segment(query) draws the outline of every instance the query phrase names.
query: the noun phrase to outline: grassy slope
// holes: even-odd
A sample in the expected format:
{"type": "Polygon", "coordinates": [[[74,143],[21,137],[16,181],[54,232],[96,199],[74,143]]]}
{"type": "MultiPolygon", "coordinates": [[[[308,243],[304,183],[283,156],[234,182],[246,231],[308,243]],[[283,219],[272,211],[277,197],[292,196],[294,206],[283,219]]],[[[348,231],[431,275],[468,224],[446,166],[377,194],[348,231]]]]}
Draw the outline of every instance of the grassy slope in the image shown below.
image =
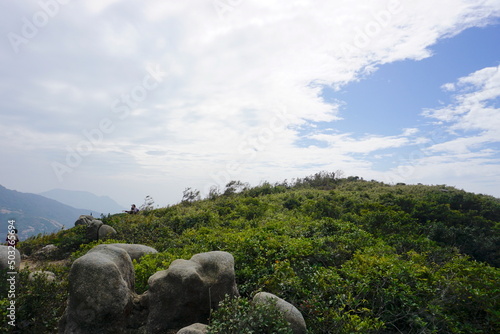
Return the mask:
{"type": "MultiPolygon", "coordinates": [[[[337,180],[326,174],[318,174],[292,184],[263,185],[236,193],[236,188],[227,188],[224,194],[208,199],[145,212],[137,216],[117,215],[104,219],[119,231],[118,239],[125,242],[146,244],[155,247],[160,253],[148,257],[136,266],[136,287],[139,293],[147,289],[147,279],[155,272],[166,268],[176,258],[189,258],[195,253],[216,250],[228,251],[235,257],[238,288],[242,296],[249,297],[258,290],[272,292],[297,306],[304,315],[311,333],[389,332],[422,333],[488,333],[500,330],[500,312],[498,303],[500,288],[499,237],[500,207],[499,200],[488,196],[476,195],[445,186],[392,186],[350,178],[337,180]]],[[[45,244],[54,242],[70,252],[81,240],[81,231],[70,231],[31,240],[22,245],[28,253],[45,244]]],[[[72,257],[78,257],[93,245],[86,245],[72,257]]]]}

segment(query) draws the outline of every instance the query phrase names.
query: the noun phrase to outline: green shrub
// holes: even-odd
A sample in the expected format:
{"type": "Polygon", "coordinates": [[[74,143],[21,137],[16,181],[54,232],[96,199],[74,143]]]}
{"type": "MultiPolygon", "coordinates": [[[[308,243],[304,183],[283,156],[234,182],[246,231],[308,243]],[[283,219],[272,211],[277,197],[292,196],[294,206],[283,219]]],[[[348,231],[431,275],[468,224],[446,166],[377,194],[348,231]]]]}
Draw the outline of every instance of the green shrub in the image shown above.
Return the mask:
{"type": "MultiPolygon", "coordinates": [[[[57,332],[58,322],[66,306],[67,292],[67,271],[52,267],[47,267],[42,270],[49,270],[56,273],[57,281],[53,282],[47,281],[44,277],[35,275],[35,279],[31,281],[27,279],[31,271],[23,270],[18,273],[16,279],[16,288],[14,301],[15,301],[16,312],[15,327],[8,325],[6,315],[6,307],[9,300],[5,298],[0,300],[2,322],[0,325],[0,332],[5,333],[35,333],[45,334],[57,332]]],[[[2,296],[7,296],[4,284],[1,284],[2,296]]],[[[3,272],[1,276],[2,281],[6,280],[3,272]]]]}
{"type": "Polygon", "coordinates": [[[48,235],[40,235],[28,238],[28,239],[20,243],[19,248],[22,253],[27,255],[31,255],[48,244],[53,244],[58,247],[58,251],[52,255],[52,259],[55,260],[62,259],[68,256],[68,254],[79,249],[80,245],[87,243],[86,236],[86,226],[80,225],[69,229],[60,231],[56,233],[48,235]]]}
{"type": "Polygon", "coordinates": [[[276,308],[276,302],[254,304],[243,298],[232,298],[228,296],[219,304],[219,308],[211,315],[207,334],[292,334],[292,331],[288,323],[284,318],[282,313],[276,308]]]}
{"type": "MultiPolygon", "coordinates": [[[[451,187],[414,185],[388,185],[355,177],[338,179],[331,173],[319,173],[310,177],[280,184],[264,183],[254,188],[246,188],[211,198],[149,211],[146,215],[117,214],[103,219],[116,229],[121,242],[145,244],[154,247],[160,253],[146,256],[138,263],[134,263],[137,293],[146,292],[148,278],[157,271],[166,269],[174,259],[188,259],[195,253],[219,250],[229,252],[234,256],[236,281],[240,294],[247,299],[257,291],[269,291],[295,305],[303,314],[310,333],[500,333],[500,307],[498,300],[500,289],[500,200],[491,197],[466,193],[451,187]]],[[[57,244],[63,249],[81,248],[72,254],[73,260],[101,242],[83,244],[75,228],[52,235],[43,235],[20,243],[21,251],[29,255],[49,243],[57,244]]],[[[262,312],[251,311],[252,305],[245,299],[225,302],[220,314],[212,320],[212,332],[217,332],[217,326],[228,326],[242,333],[238,318],[264,319],[262,312]]],[[[43,308],[40,313],[49,316],[43,308]]]]}
{"type": "Polygon", "coordinates": [[[296,196],[286,196],[285,201],[284,199],[283,205],[286,209],[291,210],[297,209],[298,207],[299,209],[302,204],[301,201],[301,199],[296,196]]]}
{"type": "Polygon", "coordinates": [[[140,263],[134,260],[135,280],[135,291],[140,294],[145,292],[148,288],[148,281],[150,277],[157,272],[162,270],[166,270],[174,260],[179,259],[187,259],[191,258],[195,254],[188,253],[180,254],[177,252],[173,253],[167,252],[161,252],[163,253],[147,254],[142,257],[140,263]]]}
{"type": "Polygon", "coordinates": [[[9,310],[6,309],[10,306],[10,300],[7,298],[2,298],[4,299],[0,299],[0,314],[2,321],[0,324],[0,332],[5,333],[10,333],[13,329],[13,328],[9,323],[11,320],[6,316],[9,314],[9,310]]]}
{"type": "Polygon", "coordinates": [[[89,241],[86,238],[86,231],[87,227],[84,225],[80,225],[64,231],[60,233],[61,235],[54,244],[59,247],[59,251],[62,256],[66,255],[79,249],[80,245],[84,244],[89,241]]]}

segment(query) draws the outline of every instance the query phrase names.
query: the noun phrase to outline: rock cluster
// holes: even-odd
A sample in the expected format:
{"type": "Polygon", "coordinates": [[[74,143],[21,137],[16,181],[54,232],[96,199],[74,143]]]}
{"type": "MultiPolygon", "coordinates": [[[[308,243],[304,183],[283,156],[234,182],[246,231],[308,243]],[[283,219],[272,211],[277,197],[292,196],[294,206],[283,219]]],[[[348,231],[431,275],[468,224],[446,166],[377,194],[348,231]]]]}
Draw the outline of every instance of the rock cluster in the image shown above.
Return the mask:
{"type": "MultiPolygon", "coordinates": [[[[103,244],[95,247],[73,263],[69,276],[69,296],[67,306],[59,325],[59,334],[122,333],[165,333],[180,328],[177,334],[201,334],[207,331],[207,322],[211,310],[216,308],[226,295],[235,296],[239,295],[235,281],[234,258],[230,253],[218,251],[196,254],[189,260],[174,260],[167,270],[160,271],[151,276],[148,282],[149,288],[143,295],[137,295],[134,290],[134,271],[131,259],[139,261],[143,255],[157,252],[153,248],[142,245],[116,244],[103,244]]],[[[285,319],[289,322],[294,334],[306,333],[305,323],[301,314],[294,306],[271,294],[259,293],[254,298],[254,303],[266,303],[271,299],[276,300],[276,305],[283,313],[285,319]]]]}
{"type": "Polygon", "coordinates": [[[33,254],[32,253],[32,258],[34,259],[41,260],[45,260],[50,258],[54,256],[59,251],[58,247],[52,244],[49,244],[38,250],[33,254]]]}
{"type": "Polygon", "coordinates": [[[104,240],[113,238],[117,234],[116,230],[112,227],[103,223],[101,220],[96,219],[92,216],[88,215],[81,215],[75,223],[75,226],[82,225],[87,226],[86,234],[86,238],[91,241],[96,240],[104,240]]]}

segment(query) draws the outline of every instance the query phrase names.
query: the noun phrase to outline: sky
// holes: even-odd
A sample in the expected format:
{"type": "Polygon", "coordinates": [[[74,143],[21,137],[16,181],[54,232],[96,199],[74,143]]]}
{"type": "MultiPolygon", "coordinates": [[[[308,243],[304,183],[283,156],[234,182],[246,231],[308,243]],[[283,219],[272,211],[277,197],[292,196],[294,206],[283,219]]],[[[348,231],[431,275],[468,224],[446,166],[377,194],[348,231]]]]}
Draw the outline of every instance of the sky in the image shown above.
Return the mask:
{"type": "Polygon", "coordinates": [[[362,0],[193,0],[177,1],[85,0],[1,1],[0,7],[0,184],[16,191],[37,193],[56,188],[86,191],[109,196],[122,205],[141,204],[146,196],[152,196],[157,207],[180,202],[184,188],[191,187],[206,195],[213,185],[223,189],[230,180],[238,180],[254,186],[264,181],[277,182],[310,175],[320,171],[342,171],[344,176],[357,176],[389,183],[443,184],[500,198],[500,0],[362,0]]]}

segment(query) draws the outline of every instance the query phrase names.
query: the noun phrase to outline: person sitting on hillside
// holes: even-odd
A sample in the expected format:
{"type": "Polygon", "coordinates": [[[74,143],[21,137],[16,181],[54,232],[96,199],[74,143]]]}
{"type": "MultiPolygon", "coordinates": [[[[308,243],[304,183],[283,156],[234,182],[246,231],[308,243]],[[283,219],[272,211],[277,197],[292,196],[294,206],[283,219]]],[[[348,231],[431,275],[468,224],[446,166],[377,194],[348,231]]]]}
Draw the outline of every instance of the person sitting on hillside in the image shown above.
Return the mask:
{"type": "Polygon", "coordinates": [[[123,211],[130,214],[135,214],[139,212],[139,210],[134,203],[133,205],[132,203],[131,209],[128,211],[123,211]]]}

